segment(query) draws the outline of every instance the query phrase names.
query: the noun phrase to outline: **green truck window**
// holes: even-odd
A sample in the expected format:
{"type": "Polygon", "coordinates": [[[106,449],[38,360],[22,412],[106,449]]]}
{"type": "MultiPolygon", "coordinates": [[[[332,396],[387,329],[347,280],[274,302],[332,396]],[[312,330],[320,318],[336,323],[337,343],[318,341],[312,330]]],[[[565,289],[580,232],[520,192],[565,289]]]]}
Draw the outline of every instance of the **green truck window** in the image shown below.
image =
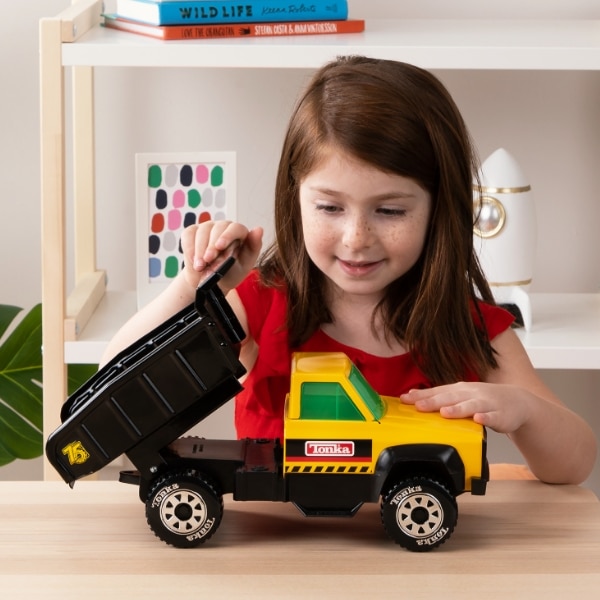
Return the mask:
{"type": "Polygon", "coordinates": [[[350,372],[349,379],[350,383],[353,385],[371,413],[376,420],[380,420],[383,416],[385,411],[384,403],[379,395],[369,384],[357,368],[353,365],[350,372]]]}
{"type": "Polygon", "coordinates": [[[356,421],[365,419],[339,383],[331,382],[306,382],[302,384],[302,392],[300,415],[300,419],[315,420],[352,420],[356,421]]]}

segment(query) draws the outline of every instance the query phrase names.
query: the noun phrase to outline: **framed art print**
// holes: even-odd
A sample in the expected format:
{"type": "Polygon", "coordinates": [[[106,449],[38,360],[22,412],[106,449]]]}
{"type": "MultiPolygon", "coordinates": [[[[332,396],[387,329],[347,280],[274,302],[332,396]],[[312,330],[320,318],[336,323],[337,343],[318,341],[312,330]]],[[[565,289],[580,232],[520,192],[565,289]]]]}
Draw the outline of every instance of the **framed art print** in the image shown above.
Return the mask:
{"type": "Polygon", "coordinates": [[[236,156],[234,152],[199,152],[195,153],[156,153],[136,154],[137,246],[137,293],[138,307],[145,305],[163,290],[181,270],[183,262],[180,240],[182,230],[187,226],[210,220],[236,220],[236,156]]]}

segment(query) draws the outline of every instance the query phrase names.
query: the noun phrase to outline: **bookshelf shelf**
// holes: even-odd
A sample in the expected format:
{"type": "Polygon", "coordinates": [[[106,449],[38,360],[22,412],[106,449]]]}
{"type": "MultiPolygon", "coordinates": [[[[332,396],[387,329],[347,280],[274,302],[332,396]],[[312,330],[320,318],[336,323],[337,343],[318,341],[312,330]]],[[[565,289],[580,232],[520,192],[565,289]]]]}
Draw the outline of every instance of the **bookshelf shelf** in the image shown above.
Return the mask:
{"type": "Polygon", "coordinates": [[[455,20],[377,20],[367,20],[365,32],[360,34],[242,39],[192,40],[166,42],[133,34],[95,27],[89,31],[74,44],[65,44],[62,49],[63,66],[168,66],[230,68],[315,68],[339,54],[367,54],[414,63],[425,68],[444,69],[600,70],[600,22],[586,20],[572,21],[455,20]]]}
{"type": "MultiPolygon", "coordinates": [[[[532,294],[531,298],[534,317],[533,327],[529,332],[518,328],[517,333],[521,339],[534,365],[541,369],[600,369],[600,294],[532,294]]],[[[111,291],[105,293],[94,314],[76,341],[65,341],[65,362],[94,364],[99,361],[107,344],[122,323],[135,313],[137,300],[135,292],[117,292],[111,291]]]]}
{"type": "Polygon", "coordinates": [[[528,331],[522,329],[516,330],[535,367],[542,369],[600,369],[600,294],[531,294],[533,321],[532,328],[528,331]]]}
{"type": "MultiPolygon", "coordinates": [[[[106,292],[105,277],[95,265],[94,128],[93,73],[94,67],[171,67],[269,69],[308,69],[317,67],[340,54],[364,54],[410,62],[429,69],[494,70],[600,70],[600,21],[496,20],[367,20],[365,32],[358,34],[272,38],[163,41],[100,27],[102,0],[79,0],[55,17],[40,20],[41,143],[43,276],[44,388],[44,431],[54,431],[66,391],[66,363],[97,362],[113,332],[136,310],[136,292],[106,292]],[[65,213],[67,172],[73,180],[75,213],[75,290],[67,296],[65,265],[66,246],[65,213]],[[70,93],[74,159],[68,170],[65,163],[66,94],[70,93]],[[66,71],[70,73],[73,86],[68,93],[64,85],[66,71]]],[[[532,330],[518,332],[535,366],[542,369],[600,369],[600,294],[586,294],[534,294],[532,298],[534,321],[532,330]]],[[[45,476],[55,477],[50,468],[45,476]]]]}

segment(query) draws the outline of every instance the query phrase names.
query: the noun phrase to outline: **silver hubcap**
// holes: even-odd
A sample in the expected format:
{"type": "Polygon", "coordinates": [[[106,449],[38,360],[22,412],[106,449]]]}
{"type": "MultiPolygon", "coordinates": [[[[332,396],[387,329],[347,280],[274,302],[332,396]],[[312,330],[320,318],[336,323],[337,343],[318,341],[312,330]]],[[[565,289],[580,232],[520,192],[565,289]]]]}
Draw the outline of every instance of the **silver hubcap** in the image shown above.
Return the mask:
{"type": "Polygon", "coordinates": [[[419,492],[415,492],[405,497],[397,506],[396,515],[397,524],[402,531],[407,535],[413,538],[419,539],[429,537],[435,533],[442,525],[444,513],[440,503],[435,497],[430,494],[419,492]]]}
{"type": "Polygon", "coordinates": [[[164,498],[161,504],[160,511],[160,516],[163,523],[169,530],[177,534],[188,535],[193,533],[200,529],[206,521],[207,515],[207,510],[206,505],[201,495],[189,490],[183,490],[179,489],[173,491],[164,498]]]}

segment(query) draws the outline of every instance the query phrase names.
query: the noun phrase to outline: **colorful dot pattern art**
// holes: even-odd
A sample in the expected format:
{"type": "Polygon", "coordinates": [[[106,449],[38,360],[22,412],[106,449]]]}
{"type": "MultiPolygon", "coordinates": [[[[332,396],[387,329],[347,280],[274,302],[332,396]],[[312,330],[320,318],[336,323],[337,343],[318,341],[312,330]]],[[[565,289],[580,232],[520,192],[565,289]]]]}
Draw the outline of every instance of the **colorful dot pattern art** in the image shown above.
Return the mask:
{"type": "Polygon", "coordinates": [[[235,191],[231,182],[235,182],[234,174],[229,172],[236,167],[230,161],[176,162],[146,162],[147,210],[146,268],[146,276],[148,283],[168,282],[177,276],[183,265],[183,257],[180,241],[181,232],[185,227],[211,220],[234,219],[233,208],[235,200],[235,191]]]}

